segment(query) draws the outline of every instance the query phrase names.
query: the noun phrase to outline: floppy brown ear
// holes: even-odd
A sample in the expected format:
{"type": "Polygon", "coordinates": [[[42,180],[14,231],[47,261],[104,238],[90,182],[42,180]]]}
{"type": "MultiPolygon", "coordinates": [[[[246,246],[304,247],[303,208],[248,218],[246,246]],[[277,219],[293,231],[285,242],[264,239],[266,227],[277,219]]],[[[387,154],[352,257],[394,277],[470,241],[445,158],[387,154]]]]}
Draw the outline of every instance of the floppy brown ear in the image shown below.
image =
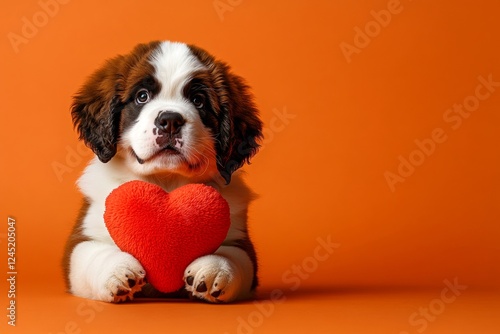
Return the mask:
{"type": "Polygon", "coordinates": [[[256,154],[260,146],[259,142],[262,137],[262,123],[259,117],[259,113],[254,103],[248,87],[244,82],[242,78],[232,73],[228,65],[216,59],[204,50],[194,45],[189,45],[192,52],[207,68],[213,90],[217,96],[217,109],[219,125],[219,132],[216,136],[217,169],[226,182],[230,182],[232,173],[242,166],[245,162],[249,163],[250,159],[256,154]]]}
{"type": "Polygon", "coordinates": [[[225,77],[225,90],[219,98],[221,102],[220,107],[220,132],[216,146],[218,169],[222,177],[229,183],[233,172],[242,167],[245,162],[249,163],[251,158],[256,154],[260,146],[259,142],[262,138],[262,123],[259,117],[259,113],[252,100],[248,87],[241,78],[229,72],[227,67],[224,65],[225,77]]]}
{"type": "Polygon", "coordinates": [[[90,77],[82,88],[74,97],[71,113],[74,125],[78,132],[80,137],[94,152],[102,162],[107,162],[116,154],[119,124],[119,115],[123,105],[120,101],[116,90],[117,86],[117,76],[119,68],[118,64],[122,59],[119,57],[109,61],[100,69],[90,77]]]}
{"type": "Polygon", "coordinates": [[[136,68],[138,63],[147,64],[146,66],[152,66],[146,61],[159,42],[155,41],[150,43],[137,45],[132,52],[124,56],[118,56],[108,61],[90,77],[81,89],[74,97],[71,113],[74,125],[78,132],[80,137],[94,152],[102,162],[108,162],[116,153],[119,134],[120,118],[121,111],[127,102],[130,83],[134,81],[139,72],[136,68]]]}

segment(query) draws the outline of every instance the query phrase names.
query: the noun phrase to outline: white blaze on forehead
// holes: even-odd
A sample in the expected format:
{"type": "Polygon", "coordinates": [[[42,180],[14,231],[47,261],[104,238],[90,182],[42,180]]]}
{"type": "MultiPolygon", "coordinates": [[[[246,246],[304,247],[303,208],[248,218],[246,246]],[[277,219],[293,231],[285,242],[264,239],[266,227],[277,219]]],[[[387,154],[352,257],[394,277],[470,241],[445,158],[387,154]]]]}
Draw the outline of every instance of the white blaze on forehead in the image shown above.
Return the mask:
{"type": "Polygon", "coordinates": [[[174,42],[162,42],[152,56],[151,62],[155,69],[155,75],[161,84],[161,90],[157,97],[164,98],[174,98],[182,96],[182,90],[193,73],[205,68],[203,64],[199,61],[197,57],[192,54],[189,48],[186,44],[174,42]]]}
{"type": "Polygon", "coordinates": [[[195,166],[206,161],[211,162],[204,157],[209,156],[215,162],[215,154],[212,134],[210,130],[204,126],[198,111],[194,106],[184,95],[184,89],[195,72],[206,69],[187,45],[181,43],[161,42],[152,53],[150,62],[154,68],[154,75],[161,86],[159,92],[152,96],[151,100],[142,106],[136,121],[121,135],[120,146],[131,149],[133,153],[126,156],[135,173],[146,175],[161,171],[183,171],[188,167],[186,163],[195,166]],[[185,121],[181,133],[181,138],[177,138],[173,144],[183,157],[164,155],[160,154],[163,149],[157,141],[158,134],[155,123],[158,116],[163,111],[179,113],[185,121]]]}

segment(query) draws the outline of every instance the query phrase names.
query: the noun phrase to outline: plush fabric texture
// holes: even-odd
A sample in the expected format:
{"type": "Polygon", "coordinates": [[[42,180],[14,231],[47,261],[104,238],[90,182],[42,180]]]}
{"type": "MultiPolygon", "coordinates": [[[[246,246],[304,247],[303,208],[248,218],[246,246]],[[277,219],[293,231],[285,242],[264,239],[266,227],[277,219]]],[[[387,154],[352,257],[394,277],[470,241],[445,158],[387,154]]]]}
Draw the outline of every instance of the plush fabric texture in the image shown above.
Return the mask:
{"type": "Polygon", "coordinates": [[[168,193],[158,186],[153,184],[141,181],[130,181],[113,190],[106,200],[106,207],[104,219],[111,236],[120,249],[133,255],[142,265],[146,271],[147,279],[155,288],[163,292],[172,292],[184,287],[183,274],[185,269],[192,261],[201,256],[213,253],[221,245],[227,234],[230,224],[229,205],[225,200],[214,188],[201,184],[189,184],[168,193]]]}

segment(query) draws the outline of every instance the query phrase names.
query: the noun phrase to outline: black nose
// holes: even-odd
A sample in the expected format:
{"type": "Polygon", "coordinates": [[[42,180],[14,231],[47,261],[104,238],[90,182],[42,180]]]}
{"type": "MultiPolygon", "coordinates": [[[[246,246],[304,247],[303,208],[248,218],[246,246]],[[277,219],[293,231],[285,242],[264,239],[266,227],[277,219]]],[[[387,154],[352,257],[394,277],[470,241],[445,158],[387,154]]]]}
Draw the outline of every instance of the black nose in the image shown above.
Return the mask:
{"type": "Polygon", "coordinates": [[[177,134],[185,123],[184,118],[179,113],[175,112],[163,111],[158,116],[155,121],[155,125],[159,130],[161,132],[172,135],[177,134]]]}

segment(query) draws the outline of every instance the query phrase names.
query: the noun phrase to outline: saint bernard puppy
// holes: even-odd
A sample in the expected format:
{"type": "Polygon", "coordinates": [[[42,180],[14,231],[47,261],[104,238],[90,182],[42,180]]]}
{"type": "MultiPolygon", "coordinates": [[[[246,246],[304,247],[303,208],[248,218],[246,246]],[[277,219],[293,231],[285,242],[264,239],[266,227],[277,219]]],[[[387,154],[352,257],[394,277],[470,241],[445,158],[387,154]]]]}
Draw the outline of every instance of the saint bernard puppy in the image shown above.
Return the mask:
{"type": "Polygon", "coordinates": [[[217,189],[230,205],[231,226],[224,242],[214,254],[201,257],[192,262],[184,271],[184,295],[214,303],[227,302],[249,298],[257,285],[257,267],[256,254],[247,231],[247,211],[254,194],[244,182],[238,169],[257,152],[262,134],[262,123],[247,86],[242,78],[232,73],[228,66],[197,46],[167,41],[137,45],[129,54],[115,57],[94,73],[75,96],[71,112],[74,124],[82,140],[92,149],[95,155],[78,181],[78,186],[84,197],[83,207],[67,243],[63,263],[68,291],[77,296],[107,302],[119,302],[134,298],[134,294],[144,296],[158,296],[159,292],[146,283],[147,274],[139,262],[131,255],[120,250],[111,239],[104,222],[105,199],[113,189],[130,180],[142,180],[159,185],[168,192],[190,183],[204,183],[217,189]]]}

